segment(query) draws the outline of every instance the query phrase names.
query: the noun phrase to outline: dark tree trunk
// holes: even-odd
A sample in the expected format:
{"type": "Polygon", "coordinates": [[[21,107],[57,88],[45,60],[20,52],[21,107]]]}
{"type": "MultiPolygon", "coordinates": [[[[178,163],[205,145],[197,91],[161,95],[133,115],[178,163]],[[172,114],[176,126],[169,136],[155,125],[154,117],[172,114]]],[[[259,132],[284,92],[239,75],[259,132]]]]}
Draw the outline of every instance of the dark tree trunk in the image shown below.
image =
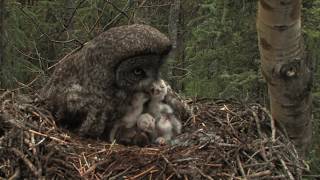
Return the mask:
{"type": "Polygon", "coordinates": [[[258,9],[257,26],[259,41],[259,46],[262,63],[262,73],[268,84],[268,88],[270,99],[270,104],[272,116],[276,122],[284,126],[289,136],[293,141],[302,157],[305,155],[311,140],[312,128],[311,122],[312,116],[312,112],[311,108],[312,104],[311,90],[312,82],[312,64],[305,54],[305,50],[301,30],[301,0],[288,0],[284,1],[274,0],[260,0],[258,9]]]}
{"type": "Polygon", "coordinates": [[[73,13],[75,9],[75,1],[73,0],[65,0],[64,5],[65,8],[64,13],[64,25],[66,29],[68,34],[71,33],[72,33],[73,27],[73,18],[72,20],[73,13]]]}
{"type": "Polygon", "coordinates": [[[172,43],[172,49],[171,56],[174,60],[172,71],[173,81],[172,85],[174,89],[178,92],[180,92],[184,90],[184,86],[182,80],[183,77],[185,72],[184,69],[185,60],[184,47],[183,26],[184,28],[183,14],[183,10],[181,2],[181,0],[175,0],[172,2],[174,2],[171,6],[169,18],[169,32],[172,43]]]}

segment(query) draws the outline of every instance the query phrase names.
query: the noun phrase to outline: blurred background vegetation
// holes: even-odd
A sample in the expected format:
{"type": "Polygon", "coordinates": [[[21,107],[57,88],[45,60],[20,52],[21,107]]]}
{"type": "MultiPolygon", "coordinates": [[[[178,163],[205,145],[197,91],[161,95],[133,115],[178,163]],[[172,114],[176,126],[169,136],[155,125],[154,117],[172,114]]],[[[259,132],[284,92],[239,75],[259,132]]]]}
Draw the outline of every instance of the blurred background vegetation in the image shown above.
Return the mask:
{"type": "MultiPolygon", "coordinates": [[[[245,103],[250,102],[256,102],[268,106],[267,88],[260,72],[260,61],[257,40],[256,25],[256,9],[257,1],[247,0],[98,0],[0,0],[0,89],[7,89],[18,88],[24,90],[39,89],[53,70],[55,63],[67,54],[80,47],[87,41],[112,27],[126,24],[141,23],[149,24],[159,29],[170,37],[173,42],[174,48],[168,62],[163,69],[162,76],[170,82],[175,89],[186,96],[216,98],[233,98],[245,103]]],[[[313,122],[314,130],[313,146],[309,159],[313,174],[320,174],[320,130],[319,126],[320,110],[320,72],[318,71],[320,54],[320,0],[303,0],[303,28],[305,39],[305,43],[309,58],[313,59],[315,63],[315,73],[313,94],[314,98],[314,118],[313,122]]]]}

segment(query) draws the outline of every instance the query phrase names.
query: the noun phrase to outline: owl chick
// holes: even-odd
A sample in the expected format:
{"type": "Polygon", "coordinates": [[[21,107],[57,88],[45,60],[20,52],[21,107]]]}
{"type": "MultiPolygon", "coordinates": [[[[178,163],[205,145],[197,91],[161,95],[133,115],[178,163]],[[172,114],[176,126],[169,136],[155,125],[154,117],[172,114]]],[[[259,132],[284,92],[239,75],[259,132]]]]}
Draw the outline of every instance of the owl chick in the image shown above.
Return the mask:
{"type": "Polygon", "coordinates": [[[139,129],[148,133],[155,136],[156,134],[155,129],[156,131],[155,127],[156,123],[155,124],[156,120],[150,115],[151,114],[145,113],[141,115],[140,116],[137,121],[137,126],[139,129]]]}
{"type": "Polygon", "coordinates": [[[58,124],[63,124],[70,129],[78,132],[81,136],[98,137],[109,137],[110,130],[114,127],[115,122],[120,119],[124,119],[133,101],[133,95],[137,93],[145,91],[159,76],[159,69],[164,62],[168,53],[171,49],[171,44],[168,38],[163,34],[154,28],[146,25],[136,25],[138,24],[112,28],[88,42],[79,50],[67,56],[58,62],[53,73],[48,82],[42,89],[40,93],[48,108],[57,119],[58,124]]]}
{"type": "Polygon", "coordinates": [[[157,133],[155,141],[158,144],[165,144],[169,143],[174,136],[179,134],[181,133],[182,125],[180,121],[176,118],[171,107],[169,105],[165,104],[161,104],[160,107],[160,111],[161,115],[160,119],[156,120],[156,133],[157,133]]]}
{"type": "Polygon", "coordinates": [[[155,139],[155,142],[159,144],[165,144],[169,142],[172,138],[175,135],[181,133],[182,123],[175,117],[173,109],[168,105],[163,102],[168,92],[168,85],[165,84],[164,80],[160,79],[157,81],[153,82],[149,92],[150,94],[150,101],[148,104],[147,108],[147,112],[149,113],[156,119],[155,124],[155,130],[153,134],[153,139],[155,139]]]}
{"type": "Polygon", "coordinates": [[[116,133],[120,127],[123,127],[127,129],[133,128],[137,123],[139,117],[143,111],[144,105],[148,100],[148,95],[142,92],[138,92],[133,95],[133,98],[130,106],[127,107],[127,111],[123,118],[116,122],[110,132],[110,135],[109,139],[111,143],[112,142],[115,140],[116,134],[116,133]]]}
{"type": "Polygon", "coordinates": [[[141,114],[137,121],[137,128],[149,134],[149,135],[154,143],[161,144],[166,144],[170,142],[173,136],[174,136],[181,133],[182,123],[174,116],[172,108],[171,107],[165,104],[161,104],[160,106],[161,110],[160,109],[161,117],[156,120],[148,113],[141,114]]]}
{"type": "Polygon", "coordinates": [[[160,79],[154,82],[153,82],[149,91],[150,95],[150,101],[148,104],[147,108],[147,112],[149,113],[156,119],[160,118],[161,114],[160,112],[162,108],[166,107],[164,106],[160,106],[162,105],[166,95],[167,95],[167,90],[168,88],[164,81],[165,80],[160,79]]]}

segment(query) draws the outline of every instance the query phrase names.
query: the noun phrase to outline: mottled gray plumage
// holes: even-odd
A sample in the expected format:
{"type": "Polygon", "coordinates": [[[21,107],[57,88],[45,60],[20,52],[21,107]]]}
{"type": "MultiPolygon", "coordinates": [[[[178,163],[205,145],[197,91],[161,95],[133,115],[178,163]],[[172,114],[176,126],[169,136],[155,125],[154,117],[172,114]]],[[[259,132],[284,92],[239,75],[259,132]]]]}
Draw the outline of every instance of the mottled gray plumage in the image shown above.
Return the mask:
{"type": "Polygon", "coordinates": [[[42,90],[42,95],[48,106],[57,118],[59,123],[71,129],[76,130],[79,134],[84,136],[99,137],[104,136],[106,139],[110,130],[116,120],[121,119],[130,106],[133,94],[148,89],[152,82],[158,79],[159,69],[171,48],[170,40],[163,34],[154,28],[144,25],[131,25],[113,28],[103,33],[91,41],[85,44],[83,48],[60,61],[49,81],[42,90]]]}
{"type": "Polygon", "coordinates": [[[145,103],[149,100],[149,98],[147,94],[142,92],[138,92],[133,95],[132,100],[130,104],[126,109],[125,115],[120,119],[119,119],[114,123],[113,127],[110,132],[109,135],[110,142],[112,142],[115,140],[117,140],[116,137],[117,132],[121,126],[122,127],[129,129],[134,127],[137,123],[137,121],[139,117],[142,113],[144,108],[145,103]]]}

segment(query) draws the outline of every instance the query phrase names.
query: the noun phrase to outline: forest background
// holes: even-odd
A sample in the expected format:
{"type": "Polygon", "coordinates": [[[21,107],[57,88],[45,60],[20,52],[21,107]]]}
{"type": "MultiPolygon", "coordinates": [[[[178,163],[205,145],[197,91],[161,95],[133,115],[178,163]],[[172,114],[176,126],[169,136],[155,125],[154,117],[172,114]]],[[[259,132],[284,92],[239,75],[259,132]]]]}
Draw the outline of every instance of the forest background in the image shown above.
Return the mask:
{"type": "MultiPolygon", "coordinates": [[[[220,99],[235,99],[243,103],[256,102],[268,107],[268,97],[266,84],[260,72],[260,63],[256,27],[257,1],[247,0],[97,0],[0,0],[0,89],[17,89],[26,91],[39,89],[45,82],[59,60],[102,32],[116,26],[137,23],[150,24],[168,35],[173,43],[173,49],[168,62],[162,70],[162,76],[179,92],[189,97],[220,99]]],[[[320,76],[318,60],[320,56],[320,0],[303,0],[303,34],[308,55],[314,60],[313,115],[313,145],[308,158],[313,174],[320,174],[320,76]]]]}

